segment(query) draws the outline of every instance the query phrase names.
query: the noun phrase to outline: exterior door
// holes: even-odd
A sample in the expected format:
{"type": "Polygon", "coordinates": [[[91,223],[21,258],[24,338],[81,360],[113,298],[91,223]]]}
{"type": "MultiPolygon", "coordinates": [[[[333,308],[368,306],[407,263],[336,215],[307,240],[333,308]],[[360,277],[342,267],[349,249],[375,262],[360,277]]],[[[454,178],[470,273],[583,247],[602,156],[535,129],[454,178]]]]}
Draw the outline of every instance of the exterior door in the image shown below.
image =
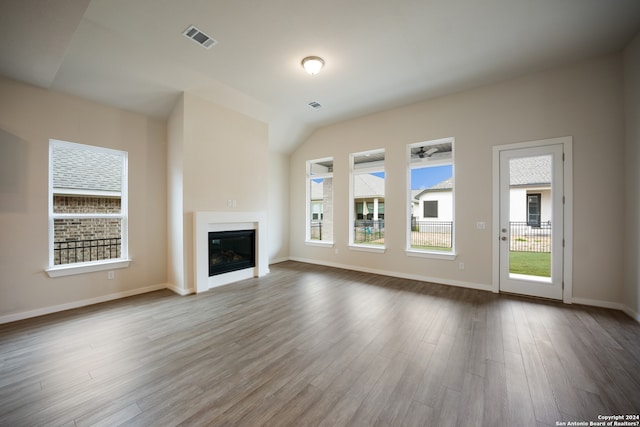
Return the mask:
{"type": "Polygon", "coordinates": [[[499,291],[560,300],[563,296],[564,187],[563,144],[554,144],[512,149],[500,149],[499,154],[499,228],[498,232],[499,246],[499,291]]]}

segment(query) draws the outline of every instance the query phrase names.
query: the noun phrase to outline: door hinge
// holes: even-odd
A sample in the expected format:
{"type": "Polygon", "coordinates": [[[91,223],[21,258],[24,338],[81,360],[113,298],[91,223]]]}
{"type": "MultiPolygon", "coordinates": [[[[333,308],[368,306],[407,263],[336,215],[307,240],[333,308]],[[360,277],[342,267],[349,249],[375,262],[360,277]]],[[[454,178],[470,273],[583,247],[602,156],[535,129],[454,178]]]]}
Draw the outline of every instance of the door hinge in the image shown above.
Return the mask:
{"type": "Polygon", "coordinates": [[[562,156],[562,160],[565,161],[565,154],[563,151],[562,156]]]}
{"type": "Polygon", "coordinates": [[[562,283],[562,290],[564,290],[565,286],[564,280],[562,283]]]}
{"type": "Polygon", "coordinates": [[[566,200],[564,194],[562,198],[562,202],[564,205],[566,200]]]}
{"type": "Polygon", "coordinates": [[[563,239],[562,242],[562,246],[564,249],[565,245],[565,239],[563,239]]]}

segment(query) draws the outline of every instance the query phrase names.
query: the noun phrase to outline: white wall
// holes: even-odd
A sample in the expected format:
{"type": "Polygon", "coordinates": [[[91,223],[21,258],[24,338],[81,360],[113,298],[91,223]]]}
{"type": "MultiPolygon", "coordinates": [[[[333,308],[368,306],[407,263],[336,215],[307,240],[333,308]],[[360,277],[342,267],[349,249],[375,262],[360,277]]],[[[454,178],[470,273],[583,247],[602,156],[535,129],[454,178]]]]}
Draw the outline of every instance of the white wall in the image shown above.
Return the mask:
{"type": "Polygon", "coordinates": [[[0,322],[21,318],[164,287],[168,278],[165,265],[167,245],[166,222],[166,145],[165,124],[141,115],[87,101],[79,98],[37,88],[0,77],[0,167],[2,171],[0,186],[0,322]],[[129,268],[115,270],[115,279],[108,281],[106,271],[54,278],[49,278],[44,271],[48,263],[48,148],[50,138],[128,151],[129,168],[129,252],[133,261],[129,268]]]}
{"type": "Polygon", "coordinates": [[[290,249],[292,258],[358,269],[431,279],[444,283],[454,283],[489,288],[492,280],[492,244],[495,233],[491,230],[492,206],[492,147],[497,145],[571,135],[574,143],[574,296],[583,300],[619,304],[622,297],[623,241],[624,171],[620,166],[624,161],[624,132],[622,90],[622,57],[617,54],[496,84],[347,121],[317,130],[291,157],[291,224],[290,249]],[[456,232],[458,257],[455,261],[407,257],[404,251],[406,220],[406,144],[446,137],[456,137],[456,232]],[[386,250],[384,254],[348,251],[348,153],[384,147],[387,188],[385,200],[386,250]],[[304,166],[306,160],[334,156],[335,204],[335,248],[312,247],[304,244],[304,166]],[[476,221],[484,221],[488,226],[484,231],[475,228],[476,221]],[[601,195],[598,203],[593,204],[593,194],[601,195]],[[465,270],[458,270],[458,262],[465,262],[465,270]],[[603,221],[610,225],[602,228],[603,221]]]}
{"type": "Polygon", "coordinates": [[[269,262],[274,263],[287,260],[289,255],[289,156],[281,153],[271,152],[269,155],[269,180],[268,203],[269,245],[269,262]]]}
{"type": "Polygon", "coordinates": [[[171,217],[169,235],[171,240],[169,246],[173,249],[169,256],[172,289],[180,293],[187,293],[194,289],[193,214],[198,211],[256,211],[267,212],[268,206],[269,177],[268,128],[265,123],[217,105],[189,93],[184,93],[181,103],[174,110],[169,122],[169,152],[168,163],[171,167],[168,198],[182,204],[182,212],[175,211],[175,215],[181,214],[181,218],[171,217]],[[235,207],[228,206],[228,200],[235,201],[235,207]],[[179,249],[182,245],[182,260],[179,249]]]}
{"type": "Polygon", "coordinates": [[[640,321],[640,171],[640,37],[639,33],[624,52],[624,81],[626,130],[625,161],[626,204],[624,208],[626,213],[625,224],[626,247],[625,254],[625,273],[624,302],[627,308],[627,312],[640,321]]]}

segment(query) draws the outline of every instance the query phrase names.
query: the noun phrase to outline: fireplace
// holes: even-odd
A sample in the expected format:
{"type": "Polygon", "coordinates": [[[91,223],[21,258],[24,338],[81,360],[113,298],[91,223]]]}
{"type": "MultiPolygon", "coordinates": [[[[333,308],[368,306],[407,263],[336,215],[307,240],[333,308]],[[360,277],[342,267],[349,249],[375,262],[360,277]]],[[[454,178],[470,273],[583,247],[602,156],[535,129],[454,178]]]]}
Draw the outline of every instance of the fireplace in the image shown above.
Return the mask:
{"type": "Polygon", "coordinates": [[[195,292],[200,293],[216,287],[225,285],[255,277],[261,277],[269,273],[269,265],[267,241],[266,213],[257,211],[234,212],[199,211],[194,213],[193,219],[194,265],[195,292]],[[220,274],[210,275],[210,268],[211,260],[209,252],[210,239],[209,233],[225,232],[254,231],[254,263],[245,268],[220,274]]]}
{"type": "Polygon", "coordinates": [[[208,233],[209,249],[209,276],[213,276],[243,269],[255,267],[255,230],[251,229],[249,230],[219,231],[208,233]]]}

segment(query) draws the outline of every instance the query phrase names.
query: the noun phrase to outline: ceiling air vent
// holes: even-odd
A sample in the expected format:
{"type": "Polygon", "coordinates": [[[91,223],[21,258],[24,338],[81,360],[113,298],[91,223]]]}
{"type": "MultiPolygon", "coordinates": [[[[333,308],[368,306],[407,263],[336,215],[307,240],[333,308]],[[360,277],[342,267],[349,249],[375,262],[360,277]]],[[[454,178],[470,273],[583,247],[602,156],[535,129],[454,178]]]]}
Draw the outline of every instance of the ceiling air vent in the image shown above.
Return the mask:
{"type": "Polygon", "coordinates": [[[308,106],[314,109],[319,109],[323,106],[321,104],[315,101],[312,101],[307,104],[308,106]]]}
{"type": "Polygon", "coordinates": [[[208,50],[210,48],[217,43],[217,41],[206,34],[191,24],[183,33],[186,37],[191,39],[208,50]]]}

